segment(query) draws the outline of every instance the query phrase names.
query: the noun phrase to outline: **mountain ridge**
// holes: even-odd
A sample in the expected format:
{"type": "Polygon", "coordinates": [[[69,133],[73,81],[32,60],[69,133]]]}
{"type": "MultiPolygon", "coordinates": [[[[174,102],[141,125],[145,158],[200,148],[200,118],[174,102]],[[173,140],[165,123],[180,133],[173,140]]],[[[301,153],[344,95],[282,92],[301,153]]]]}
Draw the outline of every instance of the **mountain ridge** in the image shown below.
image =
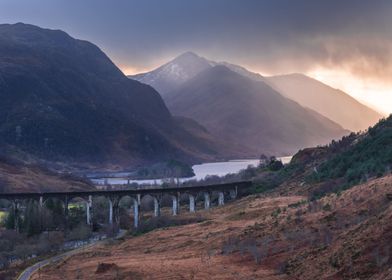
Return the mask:
{"type": "MultiPolygon", "coordinates": [[[[180,68],[185,69],[187,63],[197,63],[194,61],[203,60],[205,67],[199,71],[199,73],[207,68],[222,64],[237,73],[257,81],[262,81],[268,84],[278,92],[303,106],[313,110],[323,115],[331,120],[352,131],[364,130],[376,123],[383,115],[368,107],[341,90],[335,89],[315,79],[309,77],[303,74],[294,74],[303,77],[300,84],[306,93],[302,93],[298,85],[293,84],[289,79],[293,74],[281,75],[266,77],[248,70],[244,67],[226,62],[218,62],[212,61],[191,52],[188,52],[184,54],[191,54],[192,60],[181,61],[181,55],[164,64],[168,67],[174,61],[181,64],[180,68]],[[278,83],[277,79],[284,79],[278,83]],[[347,112],[353,112],[352,116],[347,112]],[[284,85],[289,83],[289,87],[284,85]],[[310,103],[309,100],[315,100],[310,103]]],[[[162,66],[149,72],[132,76],[127,76],[151,85],[159,91],[164,99],[170,91],[174,90],[187,80],[183,78],[176,84],[172,84],[168,87],[161,87],[160,83],[170,78],[170,73],[165,73],[161,72],[162,66]],[[159,79],[151,80],[151,76],[159,76],[159,79]]],[[[193,72],[193,78],[198,73],[193,72]]]]}
{"type": "Polygon", "coordinates": [[[337,89],[303,74],[299,73],[293,73],[291,74],[265,77],[266,82],[285,96],[297,102],[303,106],[310,108],[319,112],[330,119],[340,124],[344,127],[353,131],[357,131],[364,130],[376,123],[383,115],[362,103],[341,90],[337,89]]]}
{"type": "Polygon", "coordinates": [[[270,86],[261,81],[257,81],[241,75],[222,65],[217,65],[200,73],[185,83],[176,90],[167,95],[166,102],[170,110],[176,115],[184,116],[194,119],[205,127],[218,138],[225,139],[230,142],[250,148],[254,155],[264,153],[268,154],[285,155],[291,154],[301,147],[305,147],[310,145],[325,144],[335,137],[340,137],[346,133],[341,127],[326,118],[311,110],[303,108],[298,104],[274,91],[270,86]]]}

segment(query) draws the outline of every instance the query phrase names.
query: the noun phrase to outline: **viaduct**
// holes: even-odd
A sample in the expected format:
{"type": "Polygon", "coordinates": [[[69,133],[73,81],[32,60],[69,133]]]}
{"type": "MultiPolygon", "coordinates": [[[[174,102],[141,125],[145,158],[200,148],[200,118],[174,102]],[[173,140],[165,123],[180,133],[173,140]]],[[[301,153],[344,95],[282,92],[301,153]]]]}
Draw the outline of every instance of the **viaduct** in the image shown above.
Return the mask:
{"type": "Polygon", "coordinates": [[[41,209],[48,199],[55,198],[61,201],[64,205],[64,210],[65,220],[68,221],[68,207],[71,200],[77,198],[82,199],[86,205],[86,224],[92,225],[92,198],[95,196],[103,196],[107,198],[109,205],[109,224],[119,223],[119,202],[124,197],[129,197],[133,204],[133,224],[136,229],[139,224],[140,204],[141,200],[144,196],[149,195],[153,198],[154,204],[154,216],[161,216],[161,200],[164,195],[169,195],[172,199],[172,215],[178,215],[180,207],[180,194],[186,194],[189,198],[189,212],[196,212],[196,201],[200,196],[204,202],[204,209],[209,209],[211,206],[211,196],[214,194],[218,196],[218,205],[224,205],[226,198],[235,199],[239,191],[247,189],[252,183],[248,181],[199,186],[179,187],[161,188],[163,187],[113,190],[79,191],[75,192],[56,192],[0,193],[0,199],[9,200],[13,205],[14,216],[18,218],[18,206],[21,201],[28,199],[32,199],[38,201],[41,209]]]}

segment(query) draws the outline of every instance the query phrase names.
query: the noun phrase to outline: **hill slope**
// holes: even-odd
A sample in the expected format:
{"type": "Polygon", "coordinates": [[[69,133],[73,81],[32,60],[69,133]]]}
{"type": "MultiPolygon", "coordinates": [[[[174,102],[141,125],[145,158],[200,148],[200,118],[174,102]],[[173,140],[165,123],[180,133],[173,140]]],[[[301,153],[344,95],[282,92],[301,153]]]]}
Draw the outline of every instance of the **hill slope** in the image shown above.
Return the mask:
{"type": "Polygon", "coordinates": [[[370,128],[365,132],[357,133],[352,133],[338,141],[333,141],[328,145],[321,147],[311,148],[307,148],[296,153],[289,164],[274,174],[267,176],[262,175],[257,181],[257,191],[263,191],[275,188],[278,188],[281,193],[290,194],[304,194],[309,195],[312,199],[319,198],[331,193],[339,193],[353,186],[390,173],[392,169],[392,116],[381,120],[374,126],[370,128]]]}
{"type": "Polygon", "coordinates": [[[234,72],[224,66],[216,66],[202,72],[184,84],[176,90],[167,94],[166,102],[173,114],[185,116],[194,119],[204,126],[213,134],[219,138],[249,148],[256,155],[262,153],[277,154],[281,155],[293,153],[302,147],[328,143],[332,138],[339,138],[346,133],[341,127],[315,112],[304,108],[289,99],[285,98],[261,81],[255,81],[234,72]]]}
{"type": "Polygon", "coordinates": [[[190,160],[215,157],[218,153],[177,125],[158,93],[149,86],[127,78],[98,47],[88,42],[74,39],[63,31],[43,29],[35,26],[20,23],[12,25],[4,24],[0,26],[0,112],[0,143],[13,146],[42,158],[57,161],[69,161],[102,164],[116,163],[126,165],[171,158],[190,160]]]}
{"type": "MultiPolygon", "coordinates": [[[[300,196],[250,196],[228,203],[222,207],[214,207],[208,211],[198,210],[198,219],[206,221],[180,226],[167,227],[136,236],[126,237],[124,241],[110,244],[101,244],[77,253],[70,258],[45,267],[32,279],[48,279],[77,278],[82,274],[84,279],[152,278],[157,279],[264,279],[272,280],[293,279],[309,280],[318,279],[390,279],[390,271],[391,261],[390,254],[392,206],[385,194],[392,193],[392,176],[387,176],[356,187],[343,193],[339,196],[335,195],[311,202],[300,196]],[[98,270],[104,263],[110,269],[98,270]]],[[[195,214],[189,213],[184,205],[180,216],[170,218],[168,210],[159,221],[191,221],[195,214]]]]}
{"type": "Polygon", "coordinates": [[[267,77],[264,80],[275,89],[287,97],[297,102],[303,106],[314,110],[325,116],[335,122],[352,131],[357,131],[364,130],[373,125],[384,116],[362,104],[341,90],[335,89],[316,80],[301,74],[291,74],[279,76],[267,77]]]}
{"type": "Polygon", "coordinates": [[[79,191],[94,190],[95,188],[93,185],[76,177],[73,177],[69,175],[57,173],[48,170],[37,165],[30,165],[4,156],[0,156],[0,192],[30,192],[53,191],[79,191]]]}

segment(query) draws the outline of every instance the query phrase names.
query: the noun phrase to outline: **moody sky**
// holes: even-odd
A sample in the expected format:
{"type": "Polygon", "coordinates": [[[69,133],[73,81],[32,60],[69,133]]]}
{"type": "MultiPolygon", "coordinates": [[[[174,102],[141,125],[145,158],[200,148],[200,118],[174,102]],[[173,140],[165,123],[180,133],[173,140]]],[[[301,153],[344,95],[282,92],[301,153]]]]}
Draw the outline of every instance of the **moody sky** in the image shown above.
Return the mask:
{"type": "Polygon", "coordinates": [[[267,75],[296,72],[304,73],[342,89],[371,106],[385,113],[392,113],[392,1],[370,0],[366,1],[354,0],[268,0],[200,0],[196,1],[176,0],[142,0],[138,1],[124,0],[0,0],[0,23],[24,22],[54,29],[62,29],[74,37],[89,40],[100,46],[125,73],[135,73],[152,69],[184,51],[190,50],[213,60],[226,61],[243,65],[254,71],[267,75]]]}

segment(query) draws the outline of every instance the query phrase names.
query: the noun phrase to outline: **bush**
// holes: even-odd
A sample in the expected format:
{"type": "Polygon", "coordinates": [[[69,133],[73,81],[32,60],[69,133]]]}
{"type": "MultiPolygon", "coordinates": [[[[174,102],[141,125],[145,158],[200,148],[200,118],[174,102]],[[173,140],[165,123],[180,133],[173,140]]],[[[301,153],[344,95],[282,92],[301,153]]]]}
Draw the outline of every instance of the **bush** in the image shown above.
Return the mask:
{"type": "Polygon", "coordinates": [[[92,233],[91,228],[88,226],[84,224],[79,224],[78,226],[71,230],[67,236],[67,240],[85,240],[91,237],[92,233]]]}

